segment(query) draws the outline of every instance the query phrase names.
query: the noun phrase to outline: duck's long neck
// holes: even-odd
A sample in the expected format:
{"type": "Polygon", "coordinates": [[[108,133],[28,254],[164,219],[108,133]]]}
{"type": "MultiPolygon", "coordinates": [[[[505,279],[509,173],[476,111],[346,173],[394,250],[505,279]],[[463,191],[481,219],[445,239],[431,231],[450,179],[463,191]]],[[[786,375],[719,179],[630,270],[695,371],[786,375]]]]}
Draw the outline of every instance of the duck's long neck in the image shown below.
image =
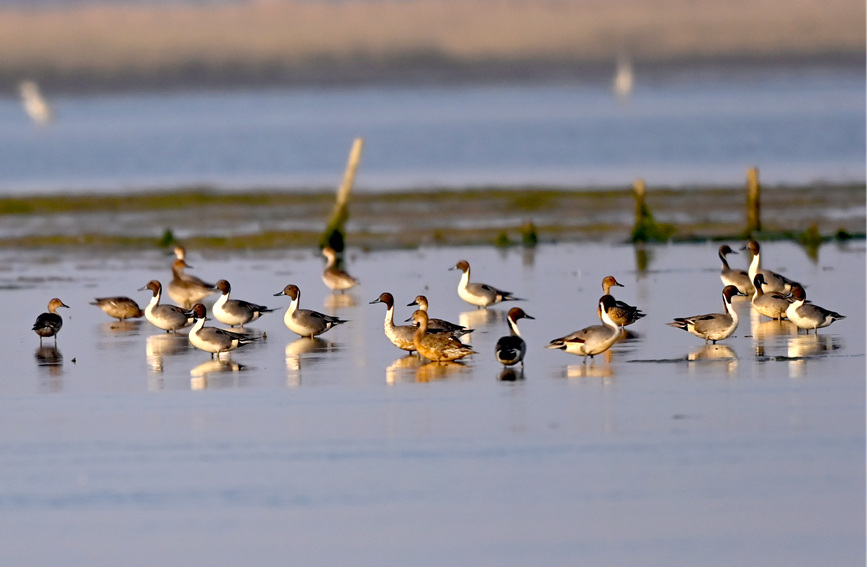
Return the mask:
{"type": "Polygon", "coordinates": [[[726,270],[730,270],[730,267],[728,263],[725,255],[721,252],[719,252],[719,257],[722,263],[723,269],[726,270]]]}
{"type": "Polygon", "coordinates": [[[510,317],[508,321],[512,335],[520,337],[521,335],[519,331],[518,325],[516,320],[514,320],[510,317]]]}
{"type": "Polygon", "coordinates": [[[738,321],[738,315],[730,299],[724,299],[724,305],[728,314],[731,318],[735,325],[738,321]]]}
{"type": "Polygon", "coordinates": [[[462,274],[462,276],[458,286],[459,289],[466,289],[468,285],[470,276],[470,271],[468,267],[462,274]]]}
{"type": "Polygon", "coordinates": [[[598,311],[602,321],[605,325],[619,331],[620,326],[612,319],[605,308],[600,304],[598,311]]]}
{"type": "Polygon", "coordinates": [[[201,318],[197,318],[194,323],[190,330],[190,333],[198,333],[203,327],[205,322],[205,318],[203,317],[201,318]]]}
{"type": "Polygon", "coordinates": [[[161,289],[155,292],[150,300],[148,305],[145,312],[151,312],[155,307],[159,305],[161,297],[161,289]]]}
{"type": "Polygon", "coordinates": [[[760,253],[754,254],[750,264],[748,272],[751,280],[753,280],[758,272],[760,268],[760,253]]]}
{"type": "Polygon", "coordinates": [[[387,310],[385,316],[384,324],[386,328],[390,328],[394,327],[394,323],[393,319],[394,309],[393,305],[387,305],[387,310]]]}
{"type": "Polygon", "coordinates": [[[229,299],[229,292],[223,292],[219,297],[214,304],[213,308],[219,308],[223,306],[229,299]]]}

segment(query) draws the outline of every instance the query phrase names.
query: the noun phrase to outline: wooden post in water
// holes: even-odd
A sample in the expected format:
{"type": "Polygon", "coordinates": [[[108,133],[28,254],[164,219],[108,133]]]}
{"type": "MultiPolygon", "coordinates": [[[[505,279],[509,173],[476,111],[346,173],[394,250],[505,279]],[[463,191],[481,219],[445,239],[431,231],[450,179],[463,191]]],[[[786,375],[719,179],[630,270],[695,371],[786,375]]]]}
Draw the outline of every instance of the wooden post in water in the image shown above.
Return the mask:
{"type": "Polygon", "coordinates": [[[761,230],[760,201],[760,189],[758,167],[750,167],[747,171],[747,224],[746,233],[750,234],[761,230]]]}
{"type": "Polygon", "coordinates": [[[353,143],[342,182],[338,190],[335,205],[326,228],[320,239],[320,247],[330,246],[338,253],[344,251],[344,231],[345,223],[348,218],[348,203],[357,169],[360,162],[363,145],[363,138],[356,138],[353,143]]]}

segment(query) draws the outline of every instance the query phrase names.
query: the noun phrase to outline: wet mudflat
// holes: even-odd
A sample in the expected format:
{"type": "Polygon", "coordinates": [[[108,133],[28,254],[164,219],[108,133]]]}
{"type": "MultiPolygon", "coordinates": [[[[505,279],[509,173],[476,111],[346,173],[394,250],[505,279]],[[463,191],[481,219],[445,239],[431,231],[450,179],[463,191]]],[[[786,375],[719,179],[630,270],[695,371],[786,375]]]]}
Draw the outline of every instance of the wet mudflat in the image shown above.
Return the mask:
{"type": "MultiPolygon", "coordinates": [[[[806,284],[808,299],[849,316],[814,336],[751,314],[748,301],[737,301],[742,323],[733,337],[715,346],[664,325],[674,317],[722,310],[716,243],[661,245],[644,249],[599,243],[547,245],[531,250],[464,246],[348,253],[346,266],[363,284],[343,296],[331,296],[319,278],[323,262],[309,250],[190,254],[188,261],[204,279],[227,278],[236,297],[280,308],[250,326],[264,338],[220,363],[188,345],[186,337],[166,335],[144,321],[117,324],[87,302],[106,295],[129,295],[145,306],[149,293],[135,291],[152,278],[167,280],[169,260],[161,251],[117,254],[2,251],[3,377],[0,383],[0,524],[4,564],[269,564],[289,558],[296,564],[406,565],[483,564],[728,565],[846,565],[864,563],[865,245],[858,240],[822,246],[815,261],[794,243],[766,243],[763,264],[806,284]],[[419,292],[429,296],[433,315],[474,327],[474,355],[461,365],[426,365],[394,348],[382,334],[383,304],[369,305],[383,290],[395,294],[398,320],[412,314],[408,304],[419,292]],[[614,294],[648,313],[631,328],[632,336],[592,362],[543,347],[550,340],[596,322],[595,306],[608,273],[626,285],[614,294]],[[520,322],[529,350],[523,372],[504,373],[493,357],[493,345],[506,331],[505,306],[478,312],[457,298],[458,272],[447,270],[462,258],[471,262],[472,280],[490,283],[526,299],[520,305],[537,320],[520,322]],[[314,341],[293,336],[281,322],[288,298],[272,296],[290,282],[302,288],[302,305],[350,320],[314,341]],[[55,295],[70,306],[55,349],[49,338],[41,349],[30,324],[55,295]]],[[[729,260],[745,268],[744,256],[729,260]]]]}

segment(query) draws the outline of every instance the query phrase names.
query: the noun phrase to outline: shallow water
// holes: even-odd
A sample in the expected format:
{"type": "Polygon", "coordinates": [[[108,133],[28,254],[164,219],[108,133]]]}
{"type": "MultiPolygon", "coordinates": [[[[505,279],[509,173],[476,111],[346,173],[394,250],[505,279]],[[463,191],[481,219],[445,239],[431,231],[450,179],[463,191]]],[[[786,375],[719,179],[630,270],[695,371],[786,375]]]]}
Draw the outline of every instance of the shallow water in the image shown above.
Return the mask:
{"type": "Polygon", "coordinates": [[[110,94],[90,97],[50,96],[58,114],[56,122],[46,128],[33,127],[16,98],[0,96],[0,184],[1,193],[108,191],[112,192],[204,184],[224,188],[275,187],[288,189],[333,188],[339,184],[353,138],[365,138],[363,157],[355,185],[359,190],[410,189],[421,187],[491,185],[629,186],[640,176],[651,186],[743,184],[746,167],[759,166],[765,184],[803,184],[815,182],[864,182],[865,163],[865,83],[863,69],[811,68],[683,72],[654,76],[636,68],[636,90],[627,102],[616,100],[607,83],[582,80],[561,84],[490,85],[240,90],[204,92],[110,94]]]}
{"type": "Polygon", "coordinates": [[[349,250],[347,267],[363,284],[342,298],[330,297],[318,276],[322,261],[308,251],[189,255],[198,276],[232,281],[233,296],[281,308],[251,326],[268,338],[234,353],[225,365],[142,322],[118,325],[89,303],[94,297],[124,294],[145,304],[148,294],[135,289],[168,273],[169,258],[158,252],[97,255],[3,251],[4,378],[0,381],[0,556],[5,564],[273,564],[276,556],[300,564],[407,565],[479,564],[732,565],[852,565],[864,561],[865,245],[860,241],[821,247],[817,262],[792,243],[767,243],[763,248],[764,265],[804,282],[814,302],[850,316],[813,336],[796,335],[787,324],[756,320],[740,300],[741,325],[733,337],[714,347],[664,324],[674,317],[722,309],[715,244],[653,246],[641,253],[629,246],[590,244],[545,245],[533,250],[464,247],[372,252],[349,250]],[[429,296],[432,314],[476,327],[471,341],[478,353],[459,366],[423,365],[394,348],[382,334],[383,304],[368,305],[383,290],[396,294],[398,318],[410,316],[408,303],[419,292],[429,296]],[[447,269],[463,257],[472,263],[472,278],[514,291],[535,320],[520,322],[529,350],[521,379],[508,382],[493,357],[493,343],[505,332],[504,307],[474,312],[456,296],[458,273],[447,269]],[[602,278],[610,272],[626,285],[615,296],[645,309],[647,316],[632,327],[635,335],[592,363],[543,347],[549,340],[593,323],[602,278]],[[351,320],[313,342],[294,337],[281,323],[288,298],[271,296],[291,281],[302,288],[302,305],[351,320]],[[54,295],[69,305],[56,349],[43,348],[28,327],[54,295]]]}

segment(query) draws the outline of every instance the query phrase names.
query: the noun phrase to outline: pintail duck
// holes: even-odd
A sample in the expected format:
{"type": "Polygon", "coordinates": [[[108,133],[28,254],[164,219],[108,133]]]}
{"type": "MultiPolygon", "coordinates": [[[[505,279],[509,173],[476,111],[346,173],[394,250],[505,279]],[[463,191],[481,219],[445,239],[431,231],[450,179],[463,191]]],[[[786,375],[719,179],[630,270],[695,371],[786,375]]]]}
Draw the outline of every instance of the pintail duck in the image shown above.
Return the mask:
{"type": "MultiPolygon", "coordinates": [[[[451,333],[457,338],[474,331],[474,330],[461,325],[437,318],[428,317],[428,331],[433,333],[438,332],[447,332],[451,333]]],[[[421,310],[427,313],[429,305],[428,300],[425,295],[418,295],[413,301],[406,306],[416,306],[421,310]]]]}
{"type": "Polygon", "coordinates": [[[714,343],[729,337],[736,329],[738,325],[738,315],[731,303],[734,296],[742,295],[734,285],[728,285],[723,289],[722,294],[726,313],[716,313],[673,319],[675,320],[667,325],[684,330],[698,337],[714,343]]]}
{"type": "Polygon", "coordinates": [[[753,294],[755,290],[749,273],[745,270],[731,269],[725,257],[729,254],[737,254],[737,252],[731,249],[729,245],[725,244],[720,246],[718,254],[722,264],[720,275],[721,280],[724,286],[729,285],[734,285],[743,294],[748,296],[753,294]]]}
{"type": "Polygon", "coordinates": [[[480,308],[486,309],[489,306],[504,301],[512,300],[517,301],[522,299],[513,296],[511,292],[501,290],[487,284],[469,282],[470,274],[470,264],[465,260],[461,260],[455,266],[449,269],[457,269],[462,271],[462,276],[458,286],[458,294],[465,301],[480,308]]]}
{"type": "Polygon", "coordinates": [[[232,327],[238,326],[242,327],[246,324],[257,320],[262,314],[274,311],[276,309],[271,309],[261,305],[255,304],[242,300],[230,299],[231,285],[226,279],[220,279],[215,286],[221,293],[221,295],[214,304],[212,308],[212,315],[219,321],[232,327]]]}
{"type": "Polygon", "coordinates": [[[253,337],[214,327],[205,327],[206,311],[204,304],[198,303],[193,306],[192,312],[195,322],[189,333],[189,340],[192,345],[201,350],[211,353],[212,359],[215,354],[218,360],[222,352],[229,352],[257,340],[253,337]]]}
{"type": "Polygon", "coordinates": [[[96,298],[90,305],[96,305],[108,315],[121,321],[127,319],[143,317],[144,313],[133,299],[123,296],[96,298]]]}
{"type": "Polygon", "coordinates": [[[313,337],[329,330],[334,326],[348,322],[337,317],[324,314],[312,310],[300,309],[300,289],[291,283],[281,291],[273,295],[278,296],[289,296],[292,301],[284,316],[284,322],[290,330],[303,337],[313,337]]]}
{"type": "Polygon", "coordinates": [[[520,334],[517,322],[521,318],[531,319],[535,318],[527,314],[520,308],[515,307],[510,309],[508,313],[507,320],[510,331],[510,335],[501,337],[497,342],[495,348],[495,354],[498,361],[505,366],[511,366],[520,362],[523,368],[523,360],[526,350],[526,344],[520,334]]]}
{"type": "Polygon", "coordinates": [[[416,330],[414,326],[410,325],[395,325],[393,320],[394,306],[394,299],[392,293],[384,292],[376,299],[369,304],[384,303],[387,309],[384,321],[384,332],[388,339],[398,348],[410,352],[415,351],[415,347],[413,337],[416,330]]]}
{"type": "MultiPolygon", "coordinates": [[[[196,276],[191,274],[187,274],[183,269],[185,267],[192,267],[186,264],[180,268],[178,275],[181,279],[195,285],[208,289],[213,289],[215,285],[205,282],[196,276]]],[[[173,250],[177,260],[181,260],[185,262],[186,256],[186,249],[181,245],[176,245],[173,250]]]]}
{"type": "Polygon", "coordinates": [[[203,282],[197,278],[195,278],[184,273],[184,268],[190,267],[184,260],[179,258],[174,261],[172,265],[172,279],[168,285],[167,290],[170,297],[185,308],[189,309],[193,304],[201,301],[205,298],[217,291],[214,285],[203,282]]]}
{"type": "Polygon", "coordinates": [[[40,346],[42,343],[42,338],[54,336],[56,345],[57,336],[63,324],[62,317],[55,310],[61,307],[69,308],[59,298],[52,298],[48,304],[48,312],[40,314],[37,318],[32,328],[40,338],[40,346]]]}
{"type": "Polygon", "coordinates": [[[322,254],[327,258],[327,263],[322,274],[322,281],[333,291],[338,292],[342,292],[355,286],[359,283],[357,279],[338,267],[338,254],[331,246],[327,246],[322,249],[322,254]]]}
{"type": "Polygon", "coordinates": [[[817,333],[819,328],[827,327],[835,321],[844,319],[845,316],[816,305],[806,302],[806,294],[802,286],[795,284],[792,289],[792,296],[793,300],[786,312],[788,319],[801,329],[806,329],[808,333],[811,328],[817,333]]]}
{"type": "MultiPolygon", "coordinates": [[[[615,300],[615,305],[608,310],[608,314],[615,323],[621,327],[632,324],[646,315],[638,308],[630,305],[622,301],[615,300]]],[[[602,282],[603,291],[605,295],[610,295],[610,288],[614,286],[625,287],[612,276],[606,276],[602,282]]],[[[601,320],[601,313],[599,315],[601,320]]]]}
{"type": "Polygon", "coordinates": [[[603,324],[590,326],[560,338],[550,341],[546,348],[563,350],[571,354],[582,355],[586,364],[587,355],[592,358],[596,355],[606,351],[620,338],[622,329],[609,315],[610,309],[614,307],[616,303],[615,299],[610,295],[606,294],[600,298],[598,311],[602,320],[603,324]]]}
{"type": "Polygon", "coordinates": [[[761,273],[764,277],[765,282],[764,287],[764,292],[777,292],[786,294],[790,294],[793,285],[801,285],[775,272],[761,268],[760,247],[759,243],[754,240],[750,240],[745,248],[749,250],[752,254],[752,259],[748,271],[750,281],[754,282],[756,274],[761,273]]]}
{"type": "Polygon", "coordinates": [[[417,309],[413,314],[413,320],[417,326],[413,338],[414,344],[418,353],[425,358],[434,362],[443,362],[454,361],[475,353],[475,351],[448,332],[432,333],[428,331],[428,317],[426,312],[417,309]]]}
{"type": "Polygon", "coordinates": [[[156,280],[152,280],[138,291],[150,290],[153,294],[151,299],[144,311],[145,316],[148,321],[155,326],[167,332],[174,332],[189,325],[193,324],[195,320],[194,314],[190,311],[174,305],[164,304],[160,304],[162,287],[160,282],[156,280]]]}
{"type": "Polygon", "coordinates": [[[760,314],[776,320],[781,320],[787,317],[786,312],[791,303],[790,299],[786,296],[780,293],[772,292],[765,293],[763,289],[765,282],[763,273],[757,273],[754,279],[754,294],[751,301],[753,308],[760,314]]]}

